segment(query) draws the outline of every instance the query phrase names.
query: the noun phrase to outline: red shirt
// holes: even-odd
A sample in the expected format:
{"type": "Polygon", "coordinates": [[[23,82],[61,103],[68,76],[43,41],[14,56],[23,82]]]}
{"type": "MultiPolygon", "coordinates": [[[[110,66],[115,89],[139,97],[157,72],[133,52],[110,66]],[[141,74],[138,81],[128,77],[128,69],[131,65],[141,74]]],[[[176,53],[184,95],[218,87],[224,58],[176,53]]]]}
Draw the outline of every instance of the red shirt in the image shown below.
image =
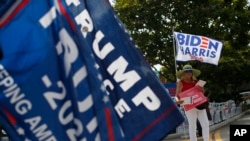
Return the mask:
{"type": "Polygon", "coordinates": [[[182,80],[181,79],[182,86],[183,84],[182,92],[191,88],[194,87],[197,82],[197,80],[196,80],[192,82],[186,82],[182,80]]]}

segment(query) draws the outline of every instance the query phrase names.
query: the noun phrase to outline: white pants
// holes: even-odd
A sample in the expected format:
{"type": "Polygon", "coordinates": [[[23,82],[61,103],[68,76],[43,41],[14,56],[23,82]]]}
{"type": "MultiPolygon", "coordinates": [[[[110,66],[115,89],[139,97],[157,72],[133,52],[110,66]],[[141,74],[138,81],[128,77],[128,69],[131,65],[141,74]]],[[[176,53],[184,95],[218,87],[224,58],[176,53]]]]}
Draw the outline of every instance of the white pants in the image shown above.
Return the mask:
{"type": "Polygon", "coordinates": [[[197,127],[197,119],[198,119],[201,125],[202,129],[202,133],[203,141],[209,141],[209,121],[207,116],[206,109],[200,110],[199,110],[195,108],[192,109],[187,111],[185,111],[185,114],[187,118],[189,125],[189,131],[190,141],[197,141],[196,131],[197,127]]]}

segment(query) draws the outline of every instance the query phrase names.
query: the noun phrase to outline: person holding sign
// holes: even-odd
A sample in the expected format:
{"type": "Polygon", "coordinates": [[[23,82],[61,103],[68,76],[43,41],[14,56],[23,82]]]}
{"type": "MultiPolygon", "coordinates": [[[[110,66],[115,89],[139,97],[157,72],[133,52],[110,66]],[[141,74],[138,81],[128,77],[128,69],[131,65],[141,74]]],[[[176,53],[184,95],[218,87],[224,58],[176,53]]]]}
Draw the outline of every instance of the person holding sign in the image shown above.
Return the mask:
{"type": "Polygon", "coordinates": [[[186,115],[188,121],[189,127],[189,133],[190,141],[197,141],[196,131],[197,127],[196,123],[197,119],[199,120],[202,128],[202,132],[203,140],[205,141],[209,141],[209,122],[205,108],[200,110],[201,109],[196,108],[198,105],[207,101],[206,97],[204,95],[204,90],[203,86],[205,83],[205,81],[198,81],[197,78],[201,73],[201,71],[197,69],[192,68],[192,66],[188,64],[184,65],[182,70],[178,71],[176,74],[177,78],[181,80],[177,82],[176,94],[176,98],[177,102],[176,103],[184,106],[185,115],[186,115]]]}

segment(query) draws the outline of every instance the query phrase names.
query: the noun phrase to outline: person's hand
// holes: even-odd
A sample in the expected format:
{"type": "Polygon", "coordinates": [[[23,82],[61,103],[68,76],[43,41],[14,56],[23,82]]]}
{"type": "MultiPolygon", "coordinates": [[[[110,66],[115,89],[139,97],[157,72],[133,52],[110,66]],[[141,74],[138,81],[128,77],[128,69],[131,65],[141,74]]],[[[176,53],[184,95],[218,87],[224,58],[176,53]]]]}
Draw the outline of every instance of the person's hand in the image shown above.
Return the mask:
{"type": "Polygon", "coordinates": [[[198,91],[203,92],[204,92],[204,88],[200,86],[197,86],[198,91]]]}
{"type": "Polygon", "coordinates": [[[174,103],[179,104],[185,103],[184,102],[184,100],[179,100],[174,103]]]}

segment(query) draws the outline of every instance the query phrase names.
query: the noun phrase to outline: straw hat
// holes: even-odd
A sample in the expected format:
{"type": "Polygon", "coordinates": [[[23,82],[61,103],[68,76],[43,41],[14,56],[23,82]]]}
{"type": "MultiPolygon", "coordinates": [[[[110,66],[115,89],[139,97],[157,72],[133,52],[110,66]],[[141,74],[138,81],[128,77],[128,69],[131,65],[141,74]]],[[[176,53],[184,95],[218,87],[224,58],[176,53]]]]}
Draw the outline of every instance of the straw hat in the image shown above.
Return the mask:
{"type": "Polygon", "coordinates": [[[201,71],[197,69],[192,68],[192,66],[188,64],[186,65],[184,65],[182,70],[178,71],[176,74],[177,78],[181,78],[183,75],[184,71],[191,70],[192,70],[193,75],[196,77],[198,77],[201,73],[201,71]]]}

